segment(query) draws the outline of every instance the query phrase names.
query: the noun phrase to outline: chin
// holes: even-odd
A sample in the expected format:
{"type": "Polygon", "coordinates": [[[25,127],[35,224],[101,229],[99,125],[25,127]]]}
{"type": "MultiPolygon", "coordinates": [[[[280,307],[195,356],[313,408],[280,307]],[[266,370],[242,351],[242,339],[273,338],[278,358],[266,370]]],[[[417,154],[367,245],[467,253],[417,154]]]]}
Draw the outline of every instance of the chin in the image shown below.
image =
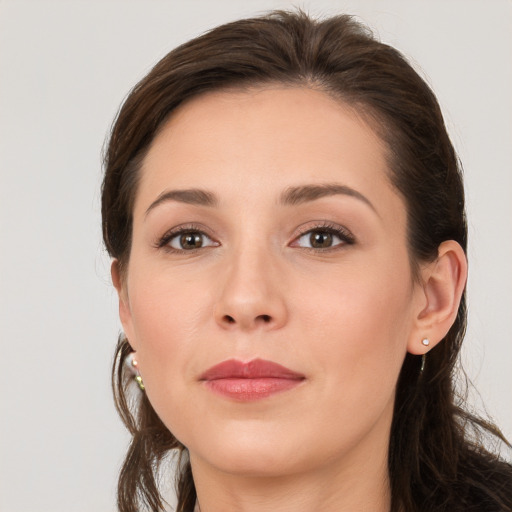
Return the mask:
{"type": "Polygon", "coordinates": [[[295,473],[300,472],[302,466],[307,467],[306,462],[300,463],[296,460],[292,460],[288,453],[278,447],[270,449],[263,449],[260,447],[245,447],[241,448],[230,448],[220,453],[215,450],[207,455],[208,461],[210,465],[225,473],[244,477],[261,478],[273,478],[280,477],[295,473]]]}
{"type": "Polygon", "coordinates": [[[211,466],[223,472],[240,476],[266,478],[284,476],[300,472],[306,468],[322,464],[322,458],[316,450],[313,440],[299,439],[290,432],[272,432],[260,425],[260,428],[250,428],[244,427],[222,431],[211,432],[208,438],[208,444],[202,442],[196,446],[184,444],[188,447],[192,463],[195,456],[205,461],[211,466]]]}

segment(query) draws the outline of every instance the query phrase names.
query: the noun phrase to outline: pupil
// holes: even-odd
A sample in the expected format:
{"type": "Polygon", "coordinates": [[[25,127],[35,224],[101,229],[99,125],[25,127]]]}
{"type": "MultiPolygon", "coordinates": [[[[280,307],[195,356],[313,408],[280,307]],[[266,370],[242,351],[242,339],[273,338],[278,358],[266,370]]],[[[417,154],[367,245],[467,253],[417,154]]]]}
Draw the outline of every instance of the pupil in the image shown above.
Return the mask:
{"type": "Polygon", "coordinates": [[[185,249],[189,249],[200,248],[202,245],[202,239],[200,235],[196,233],[187,233],[182,235],[180,240],[181,246],[185,249]]]}
{"type": "Polygon", "coordinates": [[[312,247],[317,248],[324,248],[332,246],[332,234],[325,232],[315,232],[311,234],[310,241],[312,247]]]}

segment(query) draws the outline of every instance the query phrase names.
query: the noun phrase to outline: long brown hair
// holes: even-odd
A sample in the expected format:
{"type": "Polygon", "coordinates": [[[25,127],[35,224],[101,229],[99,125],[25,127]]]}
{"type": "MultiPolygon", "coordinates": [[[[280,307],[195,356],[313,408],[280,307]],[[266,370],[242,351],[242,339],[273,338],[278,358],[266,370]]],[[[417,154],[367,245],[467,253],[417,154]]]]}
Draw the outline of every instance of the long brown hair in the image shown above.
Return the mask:
{"type": "MultiPolygon", "coordinates": [[[[432,91],[397,50],[376,40],[366,28],[347,15],[315,21],[302,12],[276,11],[262,17],[237,21],[219,27],[177,48],[164,57],[131,92],[117,116],[106,151],[102,203],[104,241],[110,255],[119,261],[122,272],[126,271],[130,255],[133,207],[141,164],[155,135],[179,104],[207,91],[278,83],[301,87],[314,87],[352,106],[365,116],[387,146],[390,180],[406,201],[408,216],[408,237],[411,265],[414,272],[419,262],[435,260],[440,243],[455,239],[466,251],[467,235],[461,167],[447,133],[439,106],[432,91]]],[[[463,295],[455,322],[444,340],[429,353],[424,370],[420,372],[421,358],[407,354],[398,380],[389,451],[389,467],[393,511],[450,511],[487,510],[512,511],[512,466],[485,450],[478,435],[495,437],[510,446],[497,428],[465,411],[455,389],[456,364],[466,325],[466,303],[463,295]]],[[[196,495],[186,450],[165,427],[143,393],[134,400],[129,391],[129,377],[122,363],[131,349],[128,340],[120,336],[113,371],[113,383],[116,405],[123,420],[132,435],[132,441],[120,474],[118,489],[118,504],[120,512],[137,512],[144,506],[153,511],[163,510],[163,500],[157,483],[159,467],[171,449],[177,449],[182,456],[178,464],[178,511],[193,511],[196,495]]]]}

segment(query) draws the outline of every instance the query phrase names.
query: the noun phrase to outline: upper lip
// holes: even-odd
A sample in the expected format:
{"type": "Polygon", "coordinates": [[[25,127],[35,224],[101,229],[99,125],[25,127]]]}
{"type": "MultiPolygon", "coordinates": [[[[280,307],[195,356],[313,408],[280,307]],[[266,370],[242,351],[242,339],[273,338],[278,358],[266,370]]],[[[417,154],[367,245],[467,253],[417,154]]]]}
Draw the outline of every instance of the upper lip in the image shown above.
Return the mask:
{"type": "Polygon", "coordinates": [[[296,380],[301,380],[306,377],[302,374],[294,371],[281,365],[271,361],[260,359],[254,359],[248,362],[244,362],[234,359],[229,359],[218,364],[208,369],[200,376],[200,380],[209,381],[223,379],[243,379],[272,378],[296,380]]]}

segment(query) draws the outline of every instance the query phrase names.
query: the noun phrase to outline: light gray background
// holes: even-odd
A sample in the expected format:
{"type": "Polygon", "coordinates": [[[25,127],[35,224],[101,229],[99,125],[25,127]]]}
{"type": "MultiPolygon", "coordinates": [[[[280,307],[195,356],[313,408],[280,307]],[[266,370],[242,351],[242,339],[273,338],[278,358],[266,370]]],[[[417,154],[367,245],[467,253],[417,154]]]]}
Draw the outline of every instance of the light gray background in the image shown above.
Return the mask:
{"type": "Polygon", "coordinates": [[[512,2],[503,0],[385,1],[317,1],[295,2],[263,0],[169,1],[0,1],[0,244],[0,511],[5,512],[113,511],[116,473],[128,440],[112,405],[109,383],[110,363],[118,329],[116,300],[110,284],[109,265],[100,242],[99,188],[101,179],[100,150],[113,116],[130,87],[170,48],[218,24],[269,9],[301,5],[316,14],[348,12],[360,15],[384,39],[418,61],[440,99],[451,135],[465,165],[470,225],[470,326],[463,358],[488,410],[508,436],[512,438],[512,271],[512,2]]]}

